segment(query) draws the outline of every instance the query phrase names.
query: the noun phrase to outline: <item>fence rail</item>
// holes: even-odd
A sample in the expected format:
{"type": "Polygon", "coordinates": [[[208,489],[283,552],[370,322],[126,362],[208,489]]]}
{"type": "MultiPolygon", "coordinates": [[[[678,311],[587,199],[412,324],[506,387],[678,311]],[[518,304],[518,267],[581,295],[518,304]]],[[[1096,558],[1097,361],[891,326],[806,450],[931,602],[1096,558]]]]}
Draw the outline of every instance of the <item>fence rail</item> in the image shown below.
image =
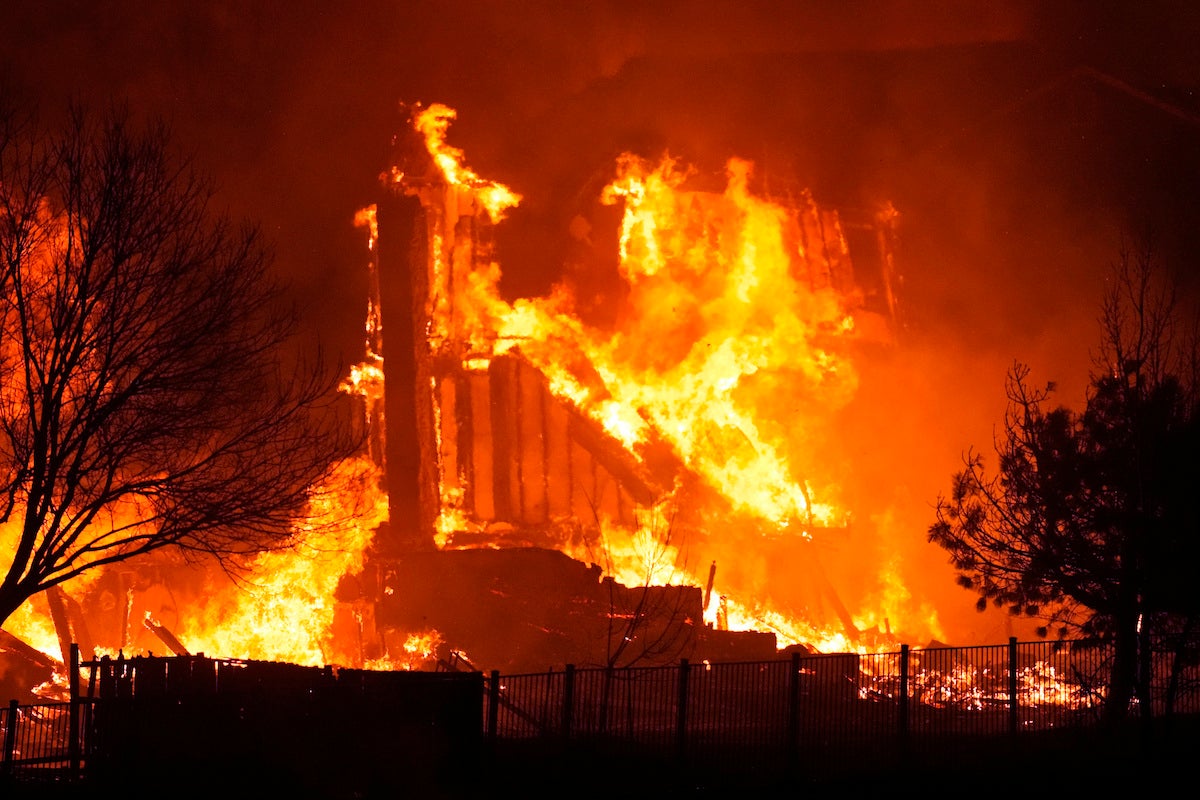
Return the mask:
{"type": "MultiPolygon", "coordinates": [[[[1097,728],[1100,722],[1113,655],[1111,647],[1084,641],[1018,643],[1014,638],[1004,645],[910,649],[874,654],[791,654],[774,660],[615,668],[575,668],[527,674],[450,674],[408,673],[417,683],[402,684],[401,674],[304,668],[269,663],[248,671],[244,662],[185,657],[79,662],[78,648],[72,648],[71,701],[0,708],[0,776],[82,776],[99,760],[120,751],[132,730],[143,749],[155,734],[131,725],[131,715],[170,710],[160,725],[193,727],[182,714],[224,713],[210,731],[215,737],[229,734],[229,719],[245,725],[248,710],[260,715],[245,740],[272,736],[272,720],[283,723],[279,735],[296,747],[297,730],[317,720],[319,729],[343,712],[361,713],[370,724],[347,727],[357,735],[388,739],[399,720],[411,725],[405,747],[417,743],[433,755],[477,738],[493,746],[529,743],[717,762],[784,761],[810,769],[839,768],[868,754],[878,762],[936,753],[985,737],[1023,738],[1024,734],[1097,728]],[[285,699],[286,712],[251,699],[266,691],[285,699]],[[431,742],[426,733],[440,726],[442,738],[431,742]]],[[[1152,715],[1200,715],[1200,664],[1164,651],[1151,657],[1148,702],[1152,715]]]]}

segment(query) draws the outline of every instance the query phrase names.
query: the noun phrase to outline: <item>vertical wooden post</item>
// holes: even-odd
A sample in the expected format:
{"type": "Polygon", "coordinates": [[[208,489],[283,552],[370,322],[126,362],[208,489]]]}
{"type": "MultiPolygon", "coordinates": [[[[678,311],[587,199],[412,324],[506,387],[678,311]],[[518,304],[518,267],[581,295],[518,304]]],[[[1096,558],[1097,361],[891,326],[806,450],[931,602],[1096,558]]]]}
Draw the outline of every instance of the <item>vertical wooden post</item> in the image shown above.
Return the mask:
{"type": "Polygon", "coordinates": [[[1010,700],[1009,705],[1009,725],[1010,733],[1016,734],[1019,728],[1019,700],[1017,692],[1018,667],[1017,660],[1017,637],[1010,637],[1008,651],[1008,691],[1010,700]]]}
{"type": "Polygon", "coordinates": [[[1139,621],[1137,637],[1138,649],[1138,664],[1136,689],[1139,703],[1140,718],[1143,724],[1141,732],[1144,736],[1149,733],[1149,727],[1154,711],[1151,689],[1151,678],[1153,664],[1149,625],[1139,621]]]}
{"type": "Polygon", "coordinates": [[[438,435],[433,423],[432,368],[426,340],[427,310],[429,291],[429,215],[418,197],[396,195],[390,192],[378,202],[376,215],[379,234],[376,250],[384,372],[384,459],[389,508],[388,534],[375,544],[388,555],[400,555],[416,550],[434,550],[434,524],[439,513],[436,440],[438,435]]]}
{"type": "Polygon", "coordinates": [[[789,680],[789,697],[788,738],[787,744],[789,756],[794,757],[798,754],[800,721],[799,717],[800,701],[800,656],[799,652],[792,652],[791,657],[791,662],[789,680]]]}
{"type": "Polygon", "coordinates": [[[19,705],[17,699],[12,699],[9,704],[5,729],[6,733],[4,743],[3,761],[4,773],[9,775],[13,770],[13,763],[15,756],[16,736],[18,723],[19,705]]]}

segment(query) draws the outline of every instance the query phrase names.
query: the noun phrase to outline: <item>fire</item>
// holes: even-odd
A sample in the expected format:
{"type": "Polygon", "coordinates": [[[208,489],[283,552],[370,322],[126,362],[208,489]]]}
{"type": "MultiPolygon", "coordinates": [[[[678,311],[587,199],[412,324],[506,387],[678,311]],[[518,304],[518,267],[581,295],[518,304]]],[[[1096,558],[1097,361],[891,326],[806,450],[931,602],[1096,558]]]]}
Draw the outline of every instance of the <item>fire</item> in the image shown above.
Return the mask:
{"type": "Polygon", "coordinates": [[[617,179],[606,189],[605,202],[625,201],[620,237],[621,271],[630,286],[629,310],[617,335],[588,342],[587,351],[616,401],[626,408],[635,409],[671,442],[687,464],[717,487],[734,506],[785,528],[842,521],[846,515],[831,502],[814,501],[804,457],[788,457],[803,450],[801,419],[785,432],[775,393],[784,377],[801,397],[819,397],[826,410],[836,409],[852,395],[855,383],[854,368],[825,341],[853,329],[841,300],[832,288],[813,290],[799,281],[811,271],[788,226],[791,221],[783,208],[749,194],[750,163],[734,159],[727,164],[728,188],[719,196],[682,190],[687,176],[671,158],[655,166],[627,154],[619,163],[617,179]]]}
{"type": "MultiPolygon", "coordinates": [[[[427,149],[435,164],[447,181],[452,184],[459,184],[471,187],[493,221],[499,221],[506,210],[518,204],[522,198],[504,185],[482,179],[464,164],[462,151],[446,143],[446,134],[450,124],[457,117],[457,111],[447,106],[435,103],[426,108],[418,110],[414,118],[414,127],[423,135],[427,149]]],[[[404,179],[402,174],[394,174],[393,179],[398,181],[404,179]]]]}
{"type": "MultiPolygon", "coordinates": [[[[481,369],[493,358],[516,351],[543,374],[551,392],[594,420],[637,459],[645,459],[648,446],[665,442],[686,467],[722,498],[733,525],[765,535],[813,539],[816,530],[849,525],[855,516],[839,500],[840,489],[828,462],[828,429],[835,414],[854,397],[859,380],[851,352],[883,328],[876,320],[860,327],[861,296],[832,277],[849,257],[838,215],[819,210],[808,193],[790,203],[776,202],[753,192],[754,164],[734,157],[727,162],[723,192],[700,191],[688,185],[695,171],[669,155],[656,163],[628,153],[618,159],[614,176],[602,192],[600,202],[622,207],[617,243],[623,290],[619,325],[612,331],[588,326],[575,311],[573,288],[563,280],[545,296],[505,300],[499,292],[500,264],[484,259],[471,263],[471,251],[448,238],[460,205],[426,195],[427,183],[404,184],[431,207],[451,209],[431,227],[429,348],[435,352],[454,340],[468,343],[463,368],[481,369]],[[812,228],[821,227],[819,247],[812,228]]],[[[481,178],[445,140],[454,111],[431,105],[412,121],[446,182],[465,188],[498,220],[489,199],[504,197],[503,210],[520,202],[517,192],[481,178]]],[[[839,642],[846,634],[791,619],[764,597],[725,605],[729,623],[761,628],[768,618],[784,642],[824,646],[839,642]]],[[[643,586],[662,552],[647,560],[647,530],[617,533],[618,527],[599,517],[607,568],[621,581],[643,586]]],[[[878,575],[879,598],[896,607],[859,614],[865,625],[927,613],[928,609],[904,610],[914,604],[889,564],[878,575]]],[[[437,544],[446,544],[452,530],[480,530],[461,509],[463,486],[443,480],[437,544]]],[[[698,584],[684,557],[676,551],[668,581],[698,584]]],[[[929,617],[921,626],[937,632],[937,619],[929,617]]],[[[716,606],[705,617],[716,625],[716,606]]]]}
{"type": "Polygon", "coordinates": [[[576,546],[563,548],[567,554],[582,561],[601,565],[607,575],[627,586],[696,584],[695,576],[680,566],[682,561],[679,546],[671,541],[672,526],[669,499],[649,509],[642,516],[640,525],[632,529],[613,524],[607,519],[600,519],[598,539],[591,541],[585,541],[576,546]]]}
{"type": "Polygon", "coordinates": [[[438,647],[443,641],[438,631],[430,631],[422,634],[412,634],[404,643],[403,650],[407,654],[421,660],[427,659],[436,655],[438,647]]]}
{"type": "MultiPolygon", "coordinates": [[[[429,231],[428,347],[434,351],[450,342],[465,343],[460,366],[468,372],[485,370],[494,359],[516,351],[545,376],[550,392],[596,423],[639,461],[662,444],[720,500],[723,531],[711,545],[734,554],[762,535],[809,542],[853,521],[830,465],[828,430],[832,417],[853,398],[859,382],[853,348],[882,327],[868,320],[855,290],[831,278],[848,251],[838,215],[819,210],[808,193],[781,203],[754,192],[754,164],[734,157],[726,163],[722,192],[694,188],[695,171],[670,156],[656,162],[625,153],[599,200],[622,210],[615,242],[624,292],[616,328],[589,326],[577,312],[573,287],[564,279],[545,296],[505,300],[499,290],[501,266],[452,246],[455,223],[471,210],[446,206],[444,220],[429,231]],[[823,246],[814,245],[812,226],[821,226],[823,246]]],[[[363,611],[334,601],[344,581],[361,573],[374,533],[389,515],[376,461],[365,456],[313,490],[313,501],[332,523],[308,529],[302,552],[264,553],[240,583],[209,573],[186,613],[170,618],[172,632],[194,653],[305,664],[360,663],[375,668],[418,668],[446,644],[437,630],[405,632],[384,655],[344,649],[371,625],[363,611]],[[348,638],[333,635],[337,627],[354,629],[348,638]]],[[[606,574],[627,585],[703,585],[689,561],[688,543],[672,537],[671,507],[690,501],[679,486],[640,512],[640,524],[631,529],[597,512],[594,538],[562,545],[567,555],[602,566],[606,574]]],[[[752,577],[717,585],[703,615],[716,628],[772,630],[782,646],[801,644],[823,652],[844,652],[868,646],[834,627],[819,625],[774,601],[752,577]]],[[[436,172],[499,224],[523,197],[505,185],[480,177],[446,139],[455,111],[437,103],[417,111],[413,119],[436,172]]],[[[905,592],[897,563],[883,562],[870,608],[853,615],[855,627],[888,630],[890,622],[920,618],[922,629],[939,633],[936,613],[905,592]]],[[[381,314],[373,291],[367,308],[365,360],[349,371],[341,390],[364,397],[368,422],[381,411],[384,388],[381,314]]],[[[466,488],[442,471],[435,544],[446,548],[456,531],[489,532],[464,509],[466,488]]],[[[10,620],[11,631],[54,653],[58,642],[44,616],[29,611],[10,620]]],[[[373,252],[379,236],[377,208],[368,205],[353,218],[373,252]]],[[[388,179],[432,204],[428,182],[394,169],[388,179]]],[[[115,601],[165,622],[139,588],[115,601]]],[[[156,645],[142,634],[140,652],[156,645]]]]}
{"type": "Polygon", "coordinates": [[[5,621],[4,628],[41,652],[59,658],[61,654],[57,632],[49,614],[36,609],[34,604],[27,602],[5,621]]]}
{"type": "Polygon", "coordinates": [[[801,403],[820,403],[828,415],[852,397],[856,379],[852,364],[834,348],[838,337],[853,337],[853,320],[832,287],[813,291],[799,280],[810,273],[796,239],[796,223],[782,208],[748,194],[749,163],[730,161],[728,189],[719,197],[681,189],[686,176],[671,158],[656,166],[626,154],[604,196],[607,202],[626,202],[621,232],[621,269],[632,290],[622,329],[614,334],[587,329],[573,317],[570,293],[563,285],[548,297],[505,302],[498,294],[499,265],[473,272],[455,308],[465,318],[461,324],[475,347],[499,354],[516,348],[546,375],[553,392],[579,406],[635,452],[653,430],[668,439],[689,467],[708,478],[735,507],[806,536],[806,525],[843,523],[849,516],[832,501],[814,500],[814,488],[801,475],[809,471],[808,459],[789,455],[803,448],[803,421],[819,428],[820,417],[799,421],[789,415],[801,403]],[[582,360],[602,379],[602,387],[589,386],[571,368],[582,360]],[[774,396],[785,380],[798,392],[790,408],[774,396]],[[707,231],[703,238],[688,240],[695,230],[707,231]]]}
{"type": "MultiPolygon", "coordinates": [[[[219,568],[202,572],[203,584],[188,601],[185,614],[172,599],[165,607],[154,606],[157,598],[171,593],[157,586],[131,587],[126,597],[119,599],[137,623],[136,609],[142,609],[150,625],[165,624],[190,653],[213,657],[279,661],[308,666],[366,664],[375,669],[415,669],[435,656],[441,635],[436,631],[415,632],[401,651],[374,658],[347,651],[340,640],[354,637],[335,637],[338,584],[361,571],[375,531],[387,517],[387,497],[379,488],[378,469],[366,457],[340,464],[323,485],[310,491],[311,519],[299,551],[268,552],[260,555],[236,581],[219,568]]],[[[29,602],[6,622],[6,629],[49,656],[61,657],[57,632],[48,615],[29,602]]],[[[130,656],[170,651],[144,629],[131,632],[122,654],[130,656]]],[[[81,596],[100,574],[87,573],[65,587],[69,595],[81,596]]],[[[118,652],[100,648],[96,655],[116,656],[118,652]]],[[[356,616],[350,623],[364,628],[364,621],[356,616]]],[[[170,564],[171,570],[183,570],[183,566],[170,564]]]]}
{"type": "MultiPolygon", "coordinates": [[[[695,189],[695,171],[672,156],[653,161],[625,153],[599,199],[622,210],[615,241],[624,292],[618,324],[612,330],[589,326],[576,312],[572,286],[562,281],[545,297],[503,299],[499,263],[473,263],[448,244],[459,209],[449,209],[445,227],[430,231],[431,289],[427,307],[429,349],[454,341],[468,344],[460,363],[465,372],[483,373],[494,359],[517,351],[546,378],[550,392],[595,422],[636,459],[644,459],[651,445],[665,442],[682,464],[721,499],[728,544],[718,537],[712,547],[746,548],[748,537],[787,537],[810,543],[855,519],[843,504],[830,461],[827,427],[859,388],[854,346],[882,329],[877,321],[865,320],[860,296],[830,277],[848,250],[838,216],[820,211],[807,192],[785,204],[754,192],[754,164],[734,157],[726,163],[722,192],[695,189]],[[823,228],[822,248],[808,235],[815,219],[823,228]]],[[[303,550],[262,554],[237,583],[218,571],[207,573],[185,610],[166,621],[154,603],[156,587],[133,586],[114,601],[156,625],[167,623],[192,653],[310,665],[351,664],[373,669],[421,669],[450,644],[434,629],[396,632],[379,652],[347,645],[371,634],[367,608],[337,599],[345,583],[361,574],[376,532],[389,517],[378,462],[366,456],[341,467],[310,495],[319,522],[305,531],[303,550]]],[[[894,652],[890,632],[898,625],[943,639],[937,611],[907,589],[898,555],[874,559],[873,591],[856,613],[843,609],[843,628],[817,623],[775,602],[753,579],[717,584],[704,611],[704,622],[717,629],[774,631],[781,648],[799,644],[821,653],[894,652]],[[851,629],[882,634],[875,640],[849,634],[851,629]]],[[[562,551],[628,586],[704,584],[689,562],[688,542],[674,537],[673,510],[689,500],[680,485],[642,510],[633,528],[596,513],[594,535],[563,543],[562,551]]],[[[454,109],[432,104],[412,120],[438,173],[449,184],[464,187],[495,224],[522,200],[518,192],[479,176],[446,140],[454,109]]],[[[367,307],[365,360],[351,369],[340,389],[364,398],[368,422],[381,410],[384,392],[381,314],[373,293],[367,307]]],[[[443,464],[435,545],[448,548],[458,532],[489,533],[465,508],[466,489],[443,464]]],[[[928,699],[981,707],[979,676],[969,671],[921,670],[917,690],[928,699]]],[[[46,614],[30,603],[7,621],[5,628],[44,652],[58,654],[60,637],[46,614]]],[[[1067,702],[1070,692],[1050,667],[1040,663],[1021,675],[1021,691],[1048,703],[1067,702]]],[[[377,208],[368,205],[354,217],[372,252],[379,237],[377,208]]],[[[125,640],[132,656],[163,647],[142,630],[125,640]]],[[[81,595],[98,576],[86,575],[65,589],[81,595]]],[[[871,521],[884,532],[900,523],[884,515],[871,521]]],[[[878,692],[869,665],[864,659],[865,687],[878,692]]],[[[393,170],[389,179],[399,184],[412,177],[393,170]]],[[[880,662],[880,683],[895,670],[880,662]]],[[[0,553],[6,547],[5,528],[0,525],[0,553]]]]}
{"type": "MultiPolygon", "coordinates": [[[[369,422],[377,403],[381,402],[383,397],[384,378],[380,350],[381,322],[379,309],[374,302],[374,293],[369,297],[366,323],[366,360],[351,367],[350,373],[339,387],[341,391],[363,396],[369,422]]],[[[378,237],[377,209],[373,206],[358,210],[354,218],[355,227],[366,228],[368,232],[367,247],[373,251],[378,237]]]]}
{"type": "Polygon", "coordinates": [[[214,575],[209,602],[185,616],[175,633],[194,651],[220,657],[248,657],[315,666],[345,662],[329,650],[329,632],[334,623],[334,600],[341,578],[362,571],[364,554],[375,528],[386,516],[386,497],[373,488],[376,483],[373,466],[363,461],[345,463],[329,478],[328,487],[319,487],[311,496],[317,520],[306,533],[301,552],[267,552],[258,557],[242,587],[230,587],[214,575]],[[357,509],[349,520],[345,519],[345,509],[357,509]]]}

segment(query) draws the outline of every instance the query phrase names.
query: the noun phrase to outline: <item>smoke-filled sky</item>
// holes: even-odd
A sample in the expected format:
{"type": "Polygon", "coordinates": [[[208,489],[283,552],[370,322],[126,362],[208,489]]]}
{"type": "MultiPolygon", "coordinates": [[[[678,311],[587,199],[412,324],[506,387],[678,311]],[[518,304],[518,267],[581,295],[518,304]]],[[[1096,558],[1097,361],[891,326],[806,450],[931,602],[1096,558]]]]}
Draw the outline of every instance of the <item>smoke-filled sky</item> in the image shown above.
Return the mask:
{"type": "MultiPolygon", "coordinates": [[[[983,319],[992,314],[1019,317],[1022,305],[1043,316],[1054,310],[1039,285],[1013,286],[1000,294],[969,279],[1010,268],[1007,260],[1056,261],[1095,253],[1078,238],[1110,210],[1111,198],[1089,195],[1112,186],[1089,186],[1109,170],[1123,174],[1145,166],[1170,177],[1177,167],[1148,141],[1133,166],[1105,163],[1120,154],[1097,140],[1109,113],[1147,115],[1156,135],[1195,140],[1200,76],[1200,15],[1186,2],[812,2],[475,2],[356,0],[349,2],[83,2],[11,0],[0,8],[0,76],[18,96],[54,113],[70,98],[118,99],[171,120],[182,142],[215,177],[233,211],[262,222],[315,330],[347,361],[360,356],[365,277],[361,235],[351,225],[354,210],[372,200],[401,101],[444,102],[460,111],[451,135],[480,174],[502,180],[527,197],[504,259],[506,286],[514,293],[538,293],[550,279],[566,223],[586,192],[594,192],[620,150],[670,151],[717,173],[731,154],[756,160],[759,169],[811,186],[825,203],[867,204],[890,198],[902,213],[954,213],[911,221],[913,243],[949,255],[949,245],[1021,250],[1024,226],[1063,236],[1039,253],[987,253],[980,263],[931,264],[907,262],[918,298],[934,315],[968,311],[977,336],[1004,326],[983,319]],[[1007,301],[1008,309],[973,307],[991,299],[1007,301]],[[1071,70],[1092,67],[1112,85],[1071,70]],[[1062,111],[1094,126],[1074,130],[1062,111]]],[[[1070,270],[1062,265],[1033,271],[1040,281],[1070,270]]],[[[1094,230],[1101,254],[1112,242],[1111,230],[1094,230]]]]}
{"type": "MultiPolygon", "coordinates": [[[[570,219],[593,202],[622,150],[655,157],[666,151],[717,177],[731,155],[753,160],[759,175],[810,188],[824,206],[868,209],[890,200],[900,213],[900,301],[911,346],[865,385],[855,447],[867,451],[876,440],[889,457],[864,461],[864,488],[907,472],[901,453],[921,451],[945,484],[956,453],[970,443],[987,445],[1002,402],[1004,370],[1015,358],[1033,364],[1036,376],[1060,382],[1065,403],[1081,397],[1104,272],[1123,237],[1150,229],[1171,256],[1200,244],[1200,12],[1182,0],[1120,3],[920,0],[617,2],[438,0],[87,2],[9,0],[0,7],[0,87],[54,115],[70,100],[121,101],[170,121],[181,143],[214,178],[232,212],[261,223],[302,308],[306,329],[346,364],[361,359],[367,285],[365,239],[352,223],[355,211],[374,200],[402,102],[445,103],[459,112],[449,137],[479,174],[506,183],[526,198],[498,234],[504,290],[511,295],[541,294],[559,274],[570,219]],[[913,413],[891,419],[877,413],[888,393],[901,392],[913,413]]],[[[915,483],[898,489],[927,516],[935,488],[915,483]]]]}

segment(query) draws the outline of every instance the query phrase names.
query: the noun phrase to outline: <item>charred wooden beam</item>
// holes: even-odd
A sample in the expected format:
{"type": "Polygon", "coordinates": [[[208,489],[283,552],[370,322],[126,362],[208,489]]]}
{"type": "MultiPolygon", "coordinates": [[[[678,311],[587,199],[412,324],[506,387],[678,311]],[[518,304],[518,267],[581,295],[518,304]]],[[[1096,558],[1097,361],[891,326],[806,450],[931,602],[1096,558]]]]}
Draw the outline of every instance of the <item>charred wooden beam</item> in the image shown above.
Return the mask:
{"type": "Polygon", "coordinates": [[[35,648],[16,636],[0,628],[0,693],[0,697],[19,700],[24,703],[44,702],[45,698],[38,694],[39,688],[50,684],[61,666],[61,662],[35,648]]]}
{"type": "Polygon", "coordinates": [[[516,364],[512,358],[498,358],[492,360],[488,368],[490,405],[489,414],[491,433],[492,493],[495,518],[502,520],[513,520],[519,507],[519,487],[513,484],[520,479],[519,473],[514,476],[510,466],[514,460],[512,454],[516,446],[513,424],[516,412],[515,380],[516,364]]]}
{"type": "Polygon", "coordinates": [[[663,493],[665,488],[643,474],[636,459],[617,440],[605,433],[599,424],[576,410],[569,409],[569,430],[571,439],[578,443],[606,470],[618,481],[623,489],[640,505],[652,505],[663,493]]]}
{"type": "Polygon", "coordinates": [[[61,586],[52,586],[44,592],[59,641],[64,663],[69,663],[71,643],[78,644],[87,658],[94,654],[94,646],[80,604],[66,593],[61,586]]]}
{"type": "Polygon", "coordinates": [[[431,369],[428,358],[422,357],[426,344],[424,337],[424,311],[428,298],[428,221],[420,199],[409,196],[388,196],[377,205],[379,276],[384,374],[385,476],[389,500],[389,541],[378,542],[381,549],[398,552],[434,547],[433,526],[438,514],[436,464],[429,451],[434,440],[432,402],[429,396],[431,369]]]}
{"type": "Polygon", "coordinates": [[[0,651],[18,656],[24,661],[39,669],[44,669],[52,672],[59,664],[52,657],[33,647],[18,637],[0,628],[0,651]]]}
{"type": "Polygon", "coordinates": [[[709,605],[715,577],[716,569],[716,561],[714,560],[711,564],[705,590],[702,609],[706,611],[709,605]]]}
{"type": "Polygon", "coordinates": [[[149,616],[143,619],[143,626],[151,632],[171,650],[176,656],[187,656],[191,655],[187,649],[170,630],[149,616]]]}

